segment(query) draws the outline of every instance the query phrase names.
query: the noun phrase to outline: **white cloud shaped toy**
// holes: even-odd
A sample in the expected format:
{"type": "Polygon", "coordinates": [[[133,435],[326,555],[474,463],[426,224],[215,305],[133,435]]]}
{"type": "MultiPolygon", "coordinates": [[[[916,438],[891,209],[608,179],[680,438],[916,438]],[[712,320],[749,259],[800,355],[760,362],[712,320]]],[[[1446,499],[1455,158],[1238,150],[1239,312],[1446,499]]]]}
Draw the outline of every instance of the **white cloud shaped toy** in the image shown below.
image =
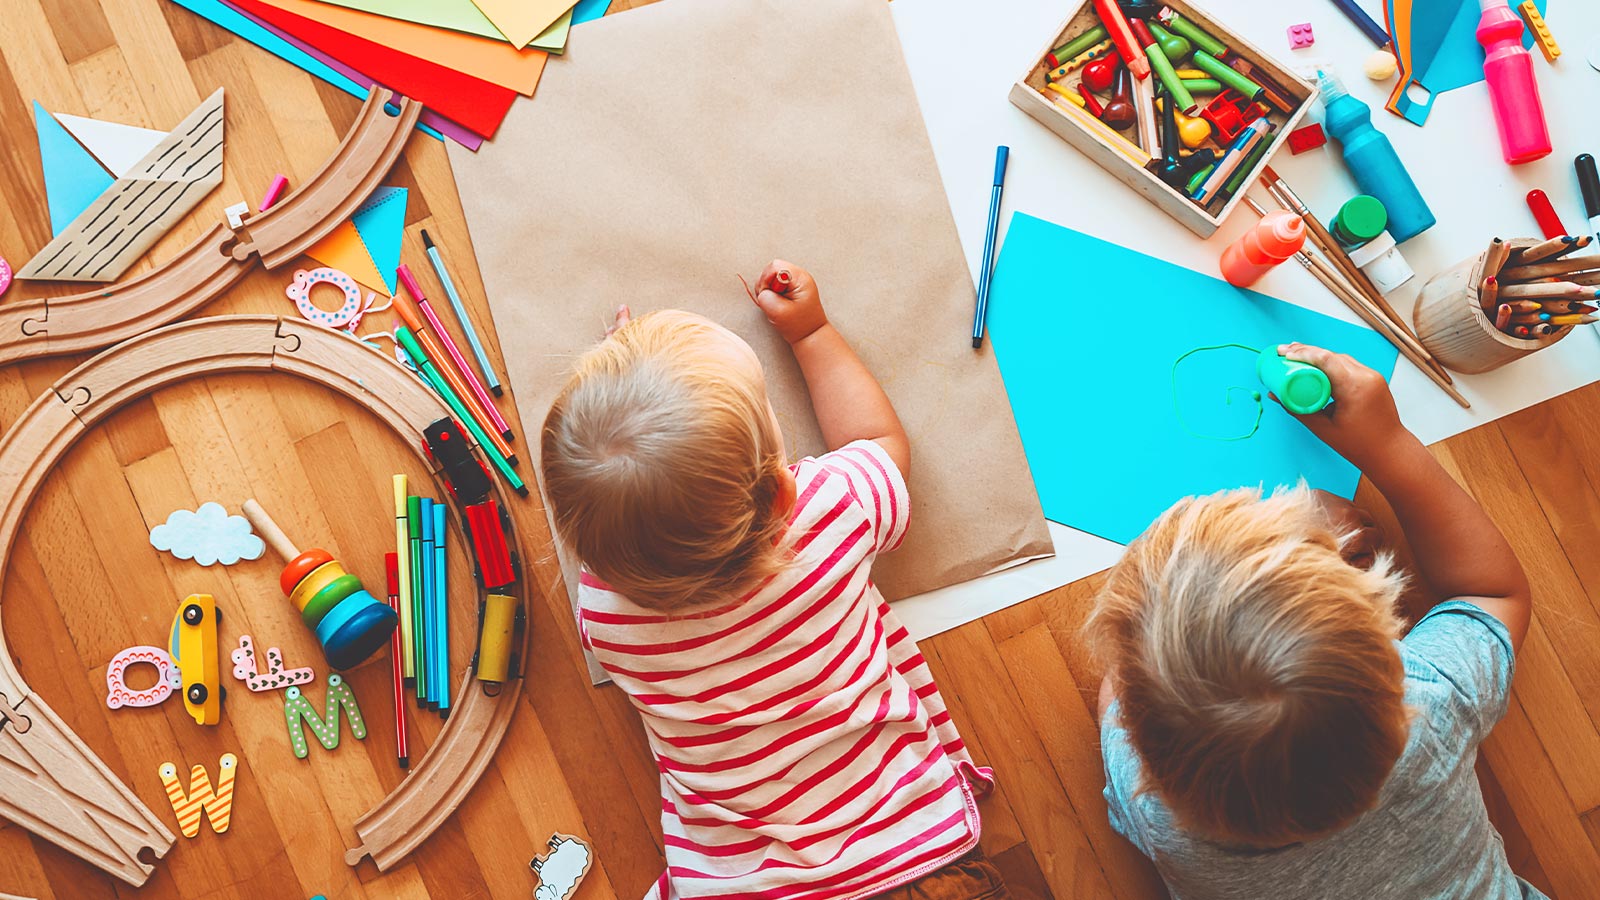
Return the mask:
{"type": "Polygon", "coordinates": [[[195,511],[180,509],[170,514],[165,523],[155,526],[150,533],[150,543],[158,550],[172,553],[177,558],[191,560],[203,566],[218,564],[231,565],[243,560],[258,560],[265,552],[265,543],[252,533],[250,524],[244,517],[231,515],[218,503],[206,502],[195,511]]]}

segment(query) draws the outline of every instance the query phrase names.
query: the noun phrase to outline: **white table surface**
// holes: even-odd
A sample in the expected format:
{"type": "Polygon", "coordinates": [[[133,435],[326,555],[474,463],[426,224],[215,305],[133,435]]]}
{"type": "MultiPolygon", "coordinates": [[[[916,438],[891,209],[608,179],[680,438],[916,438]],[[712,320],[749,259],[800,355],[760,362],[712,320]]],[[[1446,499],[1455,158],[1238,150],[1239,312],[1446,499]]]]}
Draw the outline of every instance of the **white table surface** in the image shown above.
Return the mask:
{"type": "MultiPolygon", "coordinates": [[[[1564,53],[1551,65],[1535,50],[1535,66],[1555,149],[1546,159],[1514,168],[1503,163],[1483,82],[1440,95],[1425,126],[1415,126],[1382,109],[1393,82],[1371,83],[1360,68],[1374,48],[1329,0],[1207,0],[1202,7],[1289,68],[1333,64],[1352,93],[1372,106],[1374,123],[1392,140],[1439,222],[1400,248],[1418,276],[1388,296],[1408,322],[1419,287],[1429,276],[1481,251],[1493,237],[1536,237],[1540,234],[1523,198],[1531,188],[1545,190],[1568,229],[1583,234],[1587,226],[1572,161],[1581,152],[1600,154],[1600,73],[1586,59],[1600,59],[1600,4],[1590,0],[1552,0],[1546,18],[1564,53]],[[1315,45],[1299,52],[1288,49],[1286,28],[1303,21],[1314,25],[1315,45]]],[[[1007,93],[1062,22],[1067,4],[1019,0],[893,0],[891,8],[973,277],[979,270],[996,145],[1011,146],[1001,225],[1019,210],[1208,274],[1215,274],[1221,250],[1256,220],[1243,206],[1211,239],[1203,241],[1009,102],[1007,93]]],[[[1403,419],[1424,441],[1432,443],[1600,379],[1600,332],[1589,325],[1545,350],[1490,373],[1455,378],[1473,408],[1461,409],[1402,357],[1391,382],[1403,419]]],[[[926,637],[1102,570],[1118,559],[1121,546],[1051,522],[1057,556],[894,603],[914,637],[926,637]]],[[[1358,190],[1332,145],[1295,156],[1284,149],[1271,159],[1274,167],[1323,221],[1358,190]]],[[[1301,267],[1286,263],[1266,275],[1254,289],[1348,321],[1360,321],[1301,267]]],[[[1264,208],[1275,206],[1258,186],[1250,192],[1264,208]]],[[[1382,3],[1361,0],[1381,24],[1382,3]]],[[[1320,107],[1307,121],[1320,121],[1320,107]]]]}

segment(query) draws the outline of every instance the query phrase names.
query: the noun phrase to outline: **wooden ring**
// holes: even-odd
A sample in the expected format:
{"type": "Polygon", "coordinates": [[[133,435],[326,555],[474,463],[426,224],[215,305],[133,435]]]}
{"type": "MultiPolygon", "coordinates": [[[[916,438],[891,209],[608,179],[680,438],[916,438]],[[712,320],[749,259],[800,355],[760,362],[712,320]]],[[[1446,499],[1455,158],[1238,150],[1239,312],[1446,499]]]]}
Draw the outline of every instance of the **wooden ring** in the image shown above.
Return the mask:
{"type": "Polygon", "coordinates": [[[302,615],[313,597],[324,588],[340,577],[347,574],[340,563],[331,560],[313,570],[297,583],[289,595],[290,601],[302,615]]]}
{"type": "MultiPolygon", "coordinates": [[[[178,323],[141,334],[83,363],[56,383],[26,409],[0,441],[0,584],[26,513],[57,463],[90,429],[115,412],[158,389],[196,377],[239,372],[280,372],[323,385],[359,403],[397,433],[421,462],[434,470],[416,436],[447,412],[428,388],[396,363],[350,336],[296,320],[265,316],[227,316],[178,323]]],[[[52,761],[43,771],[0,766],[0,815],[132,885],[144,884],[154,867],[139,857],[147,849],[158,859],[169,851],[176,837],[21,678],[9,648],[0,643],[0,708],[12,711],[3,735],[19,752],[52,761]],[[61,811],[60,815],[39,815],[41,809],[61,811]]],[[[514,677],[493,697],[476,687],[469,671],[462,679],[452,713],[419,766],[352,827],[362,844],[344,854],[350,866],[371,855],[379,871],[388,871],[422,842],[459,806],[491,762],[517,707],[523,679],[514,677]]]]}

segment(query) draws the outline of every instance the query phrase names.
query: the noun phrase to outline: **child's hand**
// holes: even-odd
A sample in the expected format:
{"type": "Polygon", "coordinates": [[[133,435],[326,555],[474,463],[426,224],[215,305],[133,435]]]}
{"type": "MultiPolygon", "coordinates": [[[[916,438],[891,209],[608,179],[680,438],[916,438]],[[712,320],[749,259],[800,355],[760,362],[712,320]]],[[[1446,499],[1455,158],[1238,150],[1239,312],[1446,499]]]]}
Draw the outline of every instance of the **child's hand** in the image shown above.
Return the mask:
{"type": "Polygon", "coordinates": [[[1400,421],[1392,394],[1382,376],[1349,356],[1298,343],[1280,345],[1279,352],[1286,358],[1315,365],[1327,375],[1331,383],[1333,403],[1320,412],[1297,417],[1310,431],[1347,460],[1370,475],[1372,464],[1382,460],[1386,452],[1397,447],[1396,441],[1412,437],[1400,421]]]}
{"type": "Polygon", "coordinates": [[[774,260],[762,272],[755,286],[755,301],[781,336],[792,346],[827,324],[816,283],[809,272],[784,260],[774,260]],[[788,287],[784,288],[780,272],[788,276],[788,287]]]}

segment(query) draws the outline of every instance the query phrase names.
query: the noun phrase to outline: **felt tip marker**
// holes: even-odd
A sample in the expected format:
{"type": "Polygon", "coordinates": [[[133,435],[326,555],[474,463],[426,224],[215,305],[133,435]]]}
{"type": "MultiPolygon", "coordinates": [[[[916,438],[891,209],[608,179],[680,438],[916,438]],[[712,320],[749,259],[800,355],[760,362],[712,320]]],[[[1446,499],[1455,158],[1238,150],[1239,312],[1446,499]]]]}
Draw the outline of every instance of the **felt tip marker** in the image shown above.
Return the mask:
{"type": "Polygon", "coordinates": [[[1585,214],[1588,218],[1590,232],[1600,238],[1600,175],[1597,171],[1595,159],[1591,154],[1584,153],[1577,156],[1574,163],[1585,208],[1585,214]]]}
{"type": "Polygon", "coordinates": [[[996,239],[1005,177],[1008,163],[1009,147],[1002,145],[997,147],[989,209],[981,264],[972,334],[972,345],[974,349],[982,348],[990,283],[993,270],[996,239]]]}

